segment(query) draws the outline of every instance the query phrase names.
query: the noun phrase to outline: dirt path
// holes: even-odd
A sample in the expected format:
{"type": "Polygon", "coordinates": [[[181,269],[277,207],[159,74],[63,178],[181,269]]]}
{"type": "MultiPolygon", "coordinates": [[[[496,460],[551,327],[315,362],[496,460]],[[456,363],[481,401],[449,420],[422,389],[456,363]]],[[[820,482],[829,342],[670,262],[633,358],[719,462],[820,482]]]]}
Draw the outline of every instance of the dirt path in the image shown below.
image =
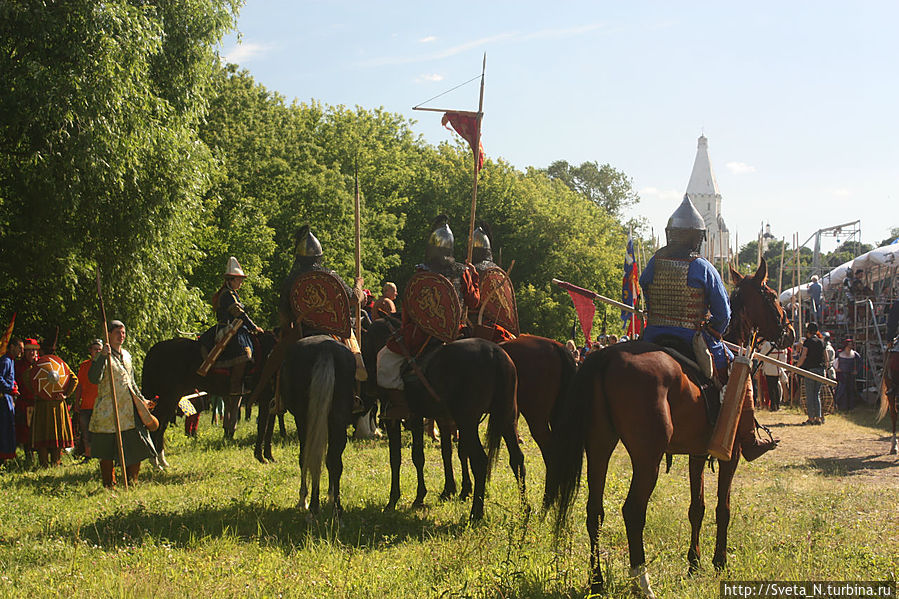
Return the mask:
{"type": "Polygon", "coordinates": [[[807,417],[793,408],[776,412],[760,411],[756,413],[759,422],[770,427],[773,435],[782,441],[775,453],[780,461],[786,465],[801,465],[818,469],[830,475],[845,476],[854,482],[899,488],[899,456],[889,454],[891,436],[886,427],[890,425],[888,415],[885,420],[875,424],[875,409],[862,406],[848,415],[834,414],[826,417],[826,422],[820,426],[801,426],[807,417]]]}

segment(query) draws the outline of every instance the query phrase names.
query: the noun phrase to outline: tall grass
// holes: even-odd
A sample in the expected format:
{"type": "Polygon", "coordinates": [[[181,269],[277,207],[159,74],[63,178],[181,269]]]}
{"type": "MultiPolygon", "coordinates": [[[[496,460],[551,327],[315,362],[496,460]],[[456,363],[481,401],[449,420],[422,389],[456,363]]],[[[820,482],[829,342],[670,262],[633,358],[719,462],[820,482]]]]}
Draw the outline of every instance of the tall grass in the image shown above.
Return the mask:
{"type": "MultiPolygon", "coordinates": [[[[241,423],[235,443],[226,443],[204,413],[198,440],[185,439],[177,426],[168,431],[167,453],[173,468],[163,473],[145,466],[141,482],[129,492],[103,490],[96,464],[79,465],[66,458],[62,468],[24,472],[19,462],[0,474],[0,597],[504,597],[552,598],[585,596],[589,550],[584,527],[584,487],[561,539],[552,538],[552,518],[542,518],[539,509],[544,473],[539,452],[522,424],[532,516],[524,517],[504,450],[488,488],[485,522],[469,526],[467,502],[437,502],[443,481],[437,445],[427,446],[428,506],[411,510],[415,481],[408,448],[404,449],[403,497],[396,512],[382,512],[390,488],[386,442],[350,442],[344,455],[343,502],[346,511],[340,525],[331,520],[329,507],[312,523],[296,508],[299,490],[298,444],[291,439],[275,447],[276,464],[260,465],[252,457],[252,425],[241,423]]],[[[899,563],[899,469],[896,457],[868,455],[830,458],[806,458],[801,437],[751,464],[740,464],[734,483],[727,572],[718,576],[709,564],[714,542],[715,475],[706,474],[707,515],[701,543],[705,570],[687,579],[686,549],[689,541],[687,459],[678,456],[670,475],[662,474],[650,504],[645,536],[649,568],[657,594],[668,597],[718,597],[719,579],[831,580],[895,579],[899,563]],[[878,476],[856,475],[862,466],[878,476]]],[[[606,495],[607,520],[601,534],[609,597],[629,596],[627,545],[620,511],[631,475],[627,456],[620,446],[612,458],[606,495]]],[[[834,416],[815,434],[880,437],[884,431],[870,427],[870,413],[849,420],[834,416]]],[[[780,436],[790,438],[799,413],[780,415],[780,436]]]]}

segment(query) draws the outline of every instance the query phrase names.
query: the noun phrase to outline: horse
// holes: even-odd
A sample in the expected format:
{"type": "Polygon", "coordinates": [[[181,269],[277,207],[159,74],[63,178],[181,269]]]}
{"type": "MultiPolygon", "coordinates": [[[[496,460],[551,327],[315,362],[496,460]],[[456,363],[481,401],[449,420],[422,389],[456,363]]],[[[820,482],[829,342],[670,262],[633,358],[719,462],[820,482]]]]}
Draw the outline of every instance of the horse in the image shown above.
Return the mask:
{"type": "Polygon", "coordinates": [[[878,422],[889,412],[892,422],[892,434],[890,454],[895,456],[899,451],[899,444],[896,433],[897,423],[897,415],[899,415],[899,352],[889,351],[886,356],[880,392],[880,402],[877,417],[878,422]]]}
{"type": "MultiPolygon", "coordinates": [[[[543,337],[526,334],[499,344],[510,357],[515,365],[518,377],[517,401],[519,412],[525,419],[532,437],[538,446],[546,468],[549,467],[551,444],[550,422],[554,408],[565,394],[577,370],[577,366],[571,353],[558,341],[543,337]]],[[[462,498],[467,497],[467,492],[471,487],[467,460],[460,451],[462,483],[462,498]]],[[[453,435],[444,434],[448,441],[453,435]]]]}
{"type": "MultiPolygon", "coordinates": [[[[173,420],[179,399],[198,390],[228,398],[223,424],[225,438],[233,438],[239,415],[239,402],[229,398],[230,383],[228,374],[212,370],[203,378],[196,373],[203,361],[200,341],[188,338],[176,338],[158,342],[150,348],[144,360],[141,383],[143,396],[156,399],[155,412],[161,427],[150,435],[160,455],[159,462],[164,468],[168,466],[164,453],[164,433],[169,423],[173,420]]],[[[250,381],[253,385],[269,353],[275,344],[275,335],[269,331],[257,336],[256,359],[252,366],[247,369],[250,381]]]]}
{"type": "Polygon", "coordinates": [[[347,442],[346,428],[351,422],[354,399],[354,387],[355,359],[351,351],[343,344],[326,335],[318,335],[304,338],[287,348],[280,372],[280,393],[285,406],[295,419],[300,443],[301,486],[299,506],[308,510],[311,516],[319,513],[319,485],[323,459],[326,463],[329,476],[329,495],[334,507],[334,515],[338,520],[343,512],[340,500],[340,481],[343,469],[342,454],[347,442]]]}
{"type": "MultiPolygon", "coordinates": [[[[522,502],[526,504],[524,456],[518,443],[517,422],[517,375],[515,366],[508,354],[495,344],[484,339],[468,338],[454,341],[434,349],[423,368],[423,375],[437,396],[433,397],[423,384],[416,380],[407,385],[405,392],[411,415],[407,423],[412,435],[412,458],[417,471],[417,490],[413,507],[422,506],[427,492],[424,477],[424,439],[422,421],[425,417],[435,418],[444,434],[440,437],[445,479],[441,500],[452,497],[456,490],[452,467],[452,435],[447,432],[454,427],[458,430],[460,460],[465,456],[470,462],[474,481],[471,490],[463,486],[461,497],[473,496],[469,519],[475,521],[483,519],[486,482],[501,441],[505,441],[510,457],[510,465],[518,483],[522,502]],[[479,437],[478,426],[484,414],[488,416],[486,453],[479,437]]],[[[376,381],[376,356],[388,337],[400,325],[396,318],[381,318],[371,324],[367,338],[363,339],[362,353],[370,372],[369,381],[376,381]]],[[[389,501],[385,509],[393,509],[400,498],[399,478],[400,464],[400,421],[389,420],[384,424],[388,435],[391,470],[391,488],[389,501]]]]}
{"type": "MultiPolygon", "coordinates": [[[[638,340],[611,346],[590,354],[575,376],[570,392],[559,407],[552,431],[553,449],[545,487],[544,509],[556,506],[556,533],[562,528],[579,487],[583,456],[587,455],[587,528],[591,546],[591,593],[602,593],[603,579],[598,553],[598,530],[604,519],[603,496],[609,459],[620,439],[631,458],[633,473],[629,490],[622,509],[627,534],[631,572],[647,597],[653,597],[645,564],[643,536],[648,501],[656,483],[662,456],[668,453],[689,454],[691,539],[687,555],[690,574],[700,567],[699,536],[704,510],[703,470],[708,457],[707,445],[714,427],[707,420],[705,404],[698,387],[690,381],[678,362],[658,345],[638,340]]],[[[754,276],[745,278],[731,268],[731,279],[735,286],[731,295],[732,317],[725,339],[744,345],[755,331],[779,347],[791,345],[795,335],[774,291],[767,286],[767,266],[763,259],[754,276]]],[[[720,463],[716,512],[717,533],[713,564],[720,571],[726,564],[727,529],[730,518],[730,489],[741,451],[739,439],[734,442],[732,459],[720,463]]]]}

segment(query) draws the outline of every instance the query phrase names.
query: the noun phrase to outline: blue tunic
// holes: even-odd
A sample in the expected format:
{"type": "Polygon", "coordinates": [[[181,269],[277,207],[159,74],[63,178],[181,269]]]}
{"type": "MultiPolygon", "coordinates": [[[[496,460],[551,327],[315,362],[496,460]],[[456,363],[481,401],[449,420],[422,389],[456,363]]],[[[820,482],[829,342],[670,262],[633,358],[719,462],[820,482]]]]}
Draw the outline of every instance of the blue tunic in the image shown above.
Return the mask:
{"type": "Polygon", "coordinates": [[[0,359],[0,460],[14,458],[16,451],[15,418],[14,402],[12,392],[15,387],[15,370],[13,360],[7,355],[3,355],[0,359]]]}
{"type": "MultiPolygon", "coordinates": [[[[703,258],[697,258],[690,263],[688,270],[686,284],[690,287],[704,290],[711,318],[708,324],[715,330],[723,334],[729,322],[731,313],[728,295],[722,279],[713,265],[703,258]]],[[[690,344],[696,331],[691,328],[671,326],[648,326],[643,333],[643,339],[650,342],[662,335],[673,335],[690,344]]],[[[703,330],[703,334],[717,367],[723,369],[734,356],[721,342],[703,330]]],[[[653,280],[655,269],[655,255],[647,263],[639,280],[641,287],[646,288],[653,280]]]]}

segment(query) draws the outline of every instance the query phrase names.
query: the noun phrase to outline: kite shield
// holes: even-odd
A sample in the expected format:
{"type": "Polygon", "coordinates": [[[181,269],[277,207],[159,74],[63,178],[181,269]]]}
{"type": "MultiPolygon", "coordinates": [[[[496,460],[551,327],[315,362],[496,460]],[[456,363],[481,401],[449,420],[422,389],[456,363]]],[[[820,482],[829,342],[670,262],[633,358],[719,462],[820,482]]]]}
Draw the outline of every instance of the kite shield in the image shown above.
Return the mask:
{"type": "Polygon", "coordinates": [[[462,312],[457,293],[449,279],[435,272],[420,271],[414,274],[406,287],[404,308],[415,323],[428,334],[446,343],[453,341],[458,334],[462,312]]]}
{"type": "Polygon", "coordinates": [[[480,291],[482,299],[481,316],[487,321],[501,326],[516,336],[520,334],[518,317],[514,289],[507,273],[498,267],[489,267],[480,273],[480,291]]]}
{"type": "Polygon", "coordinates": [[[295,280],[290,291],[290,300],[294,317],[303,325],[344,338],[350,337],[351,331],[350,310],[349,301],[343,283],[334,275],[325,271],[310,271],[302,274],[295,280]]]}

